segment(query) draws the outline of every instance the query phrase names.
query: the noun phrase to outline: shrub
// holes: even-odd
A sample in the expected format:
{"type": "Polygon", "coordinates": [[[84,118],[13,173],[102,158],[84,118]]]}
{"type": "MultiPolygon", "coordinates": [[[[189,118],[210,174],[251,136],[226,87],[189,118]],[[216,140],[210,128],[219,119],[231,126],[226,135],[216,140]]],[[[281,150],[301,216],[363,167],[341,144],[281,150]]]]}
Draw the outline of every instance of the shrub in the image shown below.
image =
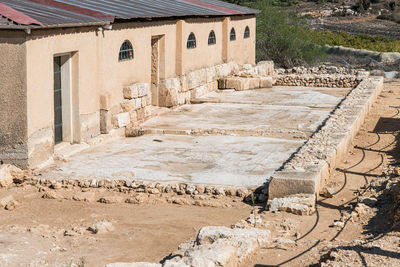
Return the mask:
{"type": "Polygon", "coordinates": [[[306,20],[299,18],[296,14],[287,12],[279,8],[273,6],[267,1],[259,1],[251,5],[251,6],[262,11],[257,17],[257,40],[256,44],[257,50],[257,61],[269,59],[272,60],[279,66],[286,67],[291,67],[297,65],[310,64],[322,59],[325,54],[325,50],[316,44],[315,35],[308,29],[306,20]]]}

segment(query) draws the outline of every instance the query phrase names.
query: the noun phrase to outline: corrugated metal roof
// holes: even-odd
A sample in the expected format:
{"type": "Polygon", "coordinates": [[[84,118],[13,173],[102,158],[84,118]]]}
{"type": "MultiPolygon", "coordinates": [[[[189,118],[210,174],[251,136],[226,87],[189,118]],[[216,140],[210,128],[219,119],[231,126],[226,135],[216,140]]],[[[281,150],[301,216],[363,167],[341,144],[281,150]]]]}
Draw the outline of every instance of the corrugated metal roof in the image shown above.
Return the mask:
{"type": "MultiPolygon", "coordinates": [[[[141,19],[202,16],[219,16],[240,15],[255,14],[259,11],[244,7],[216,0],[0,0],[0,3],[15,11],[6,13],[0,6],[0,17],[6,18],[14,22],[15,25],[30,25],[36,27],[41,27],[82,25],[100,23],[111,23],[115,21],[141,19]],[[14,14],[21,14],[26,19],[22,20],[20,16],[14,14]]],[[[0,25],[4,25],[1,21],[0,25]]]]}

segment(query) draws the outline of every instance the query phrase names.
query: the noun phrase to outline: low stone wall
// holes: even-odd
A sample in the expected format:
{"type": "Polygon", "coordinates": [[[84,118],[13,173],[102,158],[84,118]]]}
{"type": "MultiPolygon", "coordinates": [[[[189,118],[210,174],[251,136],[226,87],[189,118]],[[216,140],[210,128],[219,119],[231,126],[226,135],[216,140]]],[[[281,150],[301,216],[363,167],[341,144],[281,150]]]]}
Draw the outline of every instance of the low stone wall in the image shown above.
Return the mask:
{"type": "Polygon", "coordinates": [[[193,99],[218,89],[218,79],[228,76],[239,71],[239,66],[234,62],[230,62],[206,68],[193,71],[181,76],[160,81],[161,98],[159,104],[163,107],[172,107],[187,104],[193,99]]]}
{"type": "Polygon", "coordinates": [[[134,193],[161,194],[165,193],[179,196],[186,195],[194,196],[209,195],[235,197],[243,198],[247,197],[251,194],[252,190],[245,187],[224,186],[203,184],[194,184],[178,182],[160,182],[136,180],[135,181],[123,180],[118,180],[87,178],[82,177],[72,178],[71,179],[67,178],[59,180],[53,180],[40,178],[32,175],[26,175],[24,179],[24,183],[34,186],[40,186],[52,188],[65,188],[69,189],[78,188],[94,188],[113,190],[124,193],[134,193]]]}
{"type": "Polygon", "coordinates": [[[293,74],[287,75],[277,75],[275,85],[278,86],[298,86],[317,87],[340,88],[353,88],[357,86],[362,80],[362,78],[357,76],[349,75],[327,75],[305,74],[301,75],[293,74]]]}
{"type": "Polygon", "coordinates": [[[146,118],[151,116],[151,108],[150,108],[152,101],[151,97],[150,84],[146,83],[136,83],[123,88],[123,96],[124,98],[119,105],[111,106],[108,104],[109,100],[109,95],[101,95],[101,104],[100,125],[101,133],[105,134],[109,133],[111,129],[123,128],[133,123],[142,121],[146,118]]]}
{"type": "Polygon", "coordinates": [[[377,61],[377,62],[385,64],[391,64],[395,63],[400,60],[400,53],[396,52],[379,52],[363,49],[357,49],[340,46],[327,46],[328,48],[328,53],[332,54],[341,55],[350,55],[356,57],[363,57],[370,58],[377,61]]]}
{"type": "Polygon", "coordinates": [[[349,69],[341,67],[320,65],[322,66],[308,68],[304,67],[297,67],[290,69],[278,69],[274,85],[281,86],[299,86],[316,87],[339,88],[355,88],[364,78],[368,77],[369,73],[362,70],[349,69]]]}
{"type": "Polygon", "coordinates": [[[285,197],[297,194],[314,194],[318,192],[322,179],[328,178],[334,169],[337,161],[340,160],[349,147],[352,141],[365,119],[372,105],[382,90],[383,86],[383,78],[365,78],[355,89],[353,89],[346,98],[328,119],[318,132],[316,132],[284,166],[283,168],[272,175],[268,190],[269,199],[285,197]]]}

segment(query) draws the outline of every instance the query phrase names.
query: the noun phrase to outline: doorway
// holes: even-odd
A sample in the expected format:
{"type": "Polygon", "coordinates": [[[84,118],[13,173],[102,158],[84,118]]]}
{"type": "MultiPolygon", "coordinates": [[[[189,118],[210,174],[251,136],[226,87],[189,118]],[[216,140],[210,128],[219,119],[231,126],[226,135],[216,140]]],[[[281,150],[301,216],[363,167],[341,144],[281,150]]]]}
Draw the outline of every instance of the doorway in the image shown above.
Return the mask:
{"type": "Polygon", "coordinates": [[[158,36],[152,36],[151,43],[151,83],[152,105],[155,106],[160,106],[160,94],[161,94],[159,86],[160,80],[165,77],[164,72],[164,46],[165,48],[164,39],[164,35],[158,36]]]}
{"type": "Polygon", "coordinates": [[[63,140],[63,130],[62,109],[62,82],[61,65],[62,67],[61,60],[61,56],[56,56],[58,57],[54,57],[54,138],[55,144],[61,143],[63,140]]]}
{"type": "Polygon", "coordinates": [[[72,78],[71,65],[71,54],[66,54],[64,55],[54,56],[53,60],[53,64],[54,72],[53,70],[54,84],[53,88],[54,102],[54,143],[57,144],[64,142],[72,143],[74,140],[73,132],[72,113],[72,106],[73,100],[72,87],[71,76],[72,78]]]}

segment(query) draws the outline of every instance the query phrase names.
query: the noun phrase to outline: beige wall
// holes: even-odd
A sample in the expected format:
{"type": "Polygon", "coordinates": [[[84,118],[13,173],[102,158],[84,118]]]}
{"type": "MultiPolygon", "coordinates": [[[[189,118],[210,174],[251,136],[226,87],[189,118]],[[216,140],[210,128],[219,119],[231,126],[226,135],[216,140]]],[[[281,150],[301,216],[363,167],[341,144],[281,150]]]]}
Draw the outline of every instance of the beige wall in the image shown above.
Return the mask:
{"type": "Polygon", "coordinates": [[[183,73],[206,67],[212,66],[218,64],[223,63],[222,54],[223,46],[222,37],[223,33],[222,28],[222,24],[223,18],[211,18],[209,19],[191,19],[184,21],[182,29],[182,67],[183,73]],[[189,36],[192,32],[195,34],[197,47],[193,49],[187,49],[187,41],[189,36]],[[208,45],[208,37],[211,30],[214,30],[216,37],[216,45],[208,45]]]}
{"type": "MultiPolygon", "coordinates": [[[[113,30],[101,32],[94,31],[95,28],[83,30],[75,29],[63,30],[33,31],[27,42],[28,107],[28,135],[32,134],[38,130],[53,126],[53,56],[70,52],[77,53],[79,57],[78,65],[72,65],[73,70],[79,69],[78,81],[79,93],[79,106],[80,114],[87,116],[99,111],[100,107],[99,95],[108,92],[111,97],[110,102],[115,105],[122,100],[122,87],[137,82],[150,82],[151,76],[150,68],[151,48],[151,37],[157,35],[165,35],[166,46],[175,48],[175,22],[149,22],[145,23],[134,23],[119,25],[114,25],[113,30]],[[118,62],[118,55],[119,49],[124,40],[128,40],[132,43],[135,53],[133,60],[118,62]]],[[[165,56],[168,63],[165,73],[165,77],[171,77],[175,75],[175,56],[174,49],[169,49],[165,56]]]]}
{"type": "Polygon", "coordinates": [[[256,21],[255,17],[232,17],[229,22],[228,31],[229,56],[228,61],[234,61],[240,65],[247,64],[255,64],[255,52],[256,30],[256,21]],[[229,41],[229,35],[232,27],[234,27],[236,32],[236,41],[229,41]],[[244,39],[244,32],[247,25],[250,29],[250,38],[244,39]]]}
{"type": "Polygon", "coordinates": [[[7,163],[12,163],[26,168],[27,160],[27,132],[26,93],[26,80],[25,57],[26,53],[25,40],[25,32],[0,31],[0,159],[7,163]]]}

